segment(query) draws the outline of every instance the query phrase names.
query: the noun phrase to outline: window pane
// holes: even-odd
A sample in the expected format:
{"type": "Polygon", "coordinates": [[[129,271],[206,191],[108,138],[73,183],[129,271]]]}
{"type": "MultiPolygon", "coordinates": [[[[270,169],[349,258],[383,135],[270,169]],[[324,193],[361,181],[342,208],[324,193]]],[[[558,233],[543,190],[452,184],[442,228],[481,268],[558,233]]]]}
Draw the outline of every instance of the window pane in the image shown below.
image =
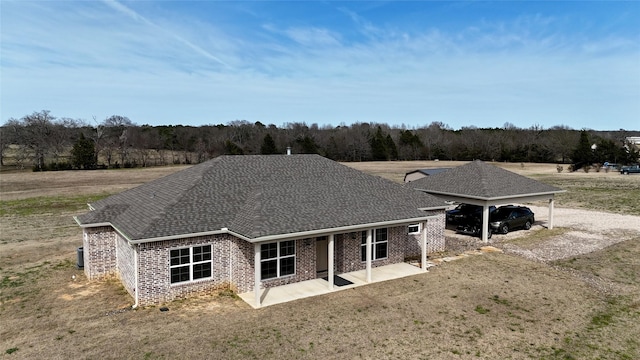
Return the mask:
{"type": "Polygon", "coordinates": [[[170,253],[170,262],[172,266],[175,265],[179,265],[186,264],[190,263],[189,256],[189,249],[187,248],[185,249],[181,249],[171,250],[170,253]]]}
{"type": "Polygon", "coordinates": [[[276,258],[277,256],[277,248],[278,244],[276,243],[270,243],[268,244],[262,244],[261,247],[261,258],[263,259],[267,259],[276,258]]]}
{"type": "Polygon", "coordinates": [[[366,245],[362,245],[361,248],[361,261],[366,261],[366,245]]]}
{"type": "Polygon", "coordinates": [[[376,242],[385,241],[387,240],[387,228],[383,228],[379,229],[376,229],[375,234],[375,240],[376,242]]]}
{"type": "Polygon", "coordinates": [[[387,256],[387,243],[385,242],[383,243],[379,243],[375,245],[375,259],[379,259],[386,258],[387,256]]]}
{"type": "Polygon", "coordinates": [[[295,273],[295,257],[289,257],[287,258],[281,259],[280,270],[280,276],[291,275],[295,273]]]}
{"type": "Polygon", "coordinates": [[[195,262],[199,262],[211,260],[211,245],[205,245],[207,246],[203,246],[195,247],[193,249],[193,261],[195,262]]]}
{"type": "Polygon", "coordinates": [[[295,241],[285,241],[280,243],[280,256],[285,256],[294,255],[295,253],[295,241]]]}
{"type": "Polygon", "coordinates": [[[366,242],[367,235],[366,234],[367,232],[366,231],[362,231],[361,234],[361,244],[365,244],[366,242]]]}
{"type": "Polygon", "coordinates": [[[409,233],[414,233],[419,232],[419,225],[415,224],[416,225],[409,225],[408,230],[409,233]]]}
{"type": "Polygon", "coordinates": [[[185,266],[181,267],[171,268],[171,283],[176,283],[180,282],[189,281],[189,266],[185,266]]]}
{"type": "Polygon", "coordinates": [[[270,261],[265,261],[261,262],[261,277],[263,280],[277,277],[277,260],[268,260],[270,261]]]}
{"type": "Polygon", "coordinates": [[[193,280],[198,279],[211,277],[212,271],[211,266],[211,262],[206,262],[208,263],[197,264],[193,266],[193,280]]]}

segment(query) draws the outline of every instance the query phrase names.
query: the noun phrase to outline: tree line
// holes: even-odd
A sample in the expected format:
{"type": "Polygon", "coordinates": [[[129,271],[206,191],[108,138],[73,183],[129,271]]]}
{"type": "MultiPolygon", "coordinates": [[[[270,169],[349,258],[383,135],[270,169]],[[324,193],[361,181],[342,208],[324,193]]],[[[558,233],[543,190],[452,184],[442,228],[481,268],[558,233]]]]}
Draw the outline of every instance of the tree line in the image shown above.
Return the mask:
{"type": "Polygon", "coordinates": [[[613,131],[575,130],[562,125],[546,129],[536,125],[525,129],[506,123],[502,128],[479,128],[471,126],[455,130],[443,123],[435,122],[416,128],[374,123],[355,123],[350,125],[328,126],[309,125],[303,122],[289,123],[279,126],[239,120],[226,124],[195,126],[167,125],[158,126],[138,125],[125,116],[114,115],[100,121],[94,118],[92,124],[82,119],[58,118],[45,109],[17,119],[11,117],[0,129],[0,166],[31,167],[35,170],[80,169],[159,166],[171,164],[194,164],[225,154],[283,154],[289,147],[293,153],[316,153],[337,161],[434,160],[475,160],[514,162],[534,162],[572,164],[574,170],[588,164],[607,162],[625,164],[638,161],[638,149],[625,140],[630,136],[640,136],[640,131],[613,131]]]}

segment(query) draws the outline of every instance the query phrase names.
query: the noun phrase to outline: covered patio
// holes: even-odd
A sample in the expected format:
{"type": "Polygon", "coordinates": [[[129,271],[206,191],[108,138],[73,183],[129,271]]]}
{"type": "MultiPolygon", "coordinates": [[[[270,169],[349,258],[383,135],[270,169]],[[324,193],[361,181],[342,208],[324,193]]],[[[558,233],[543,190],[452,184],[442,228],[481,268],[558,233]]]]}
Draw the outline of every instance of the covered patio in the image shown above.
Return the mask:
{"type": "MultiPolygon", "coordinates": [[[[348,273],[338,274],[339,277],[352,283],[347,285],[340,286],[334,285],[331,290],[328,281],[320,278],[260,290],[260,303],[256,303],[256,297],[254,291],[239,294],[240,298],[254,308],[258,308],[329,293],[336,291],[344,290],[369,284],[425,273],[421,267],[415,266],[408,263],[396,263],[371,269],[371,279],[367,282],[367,270],[361,270],[348,273]]],[[[423,267],[426,269],[428,263],[423,267]]]]}

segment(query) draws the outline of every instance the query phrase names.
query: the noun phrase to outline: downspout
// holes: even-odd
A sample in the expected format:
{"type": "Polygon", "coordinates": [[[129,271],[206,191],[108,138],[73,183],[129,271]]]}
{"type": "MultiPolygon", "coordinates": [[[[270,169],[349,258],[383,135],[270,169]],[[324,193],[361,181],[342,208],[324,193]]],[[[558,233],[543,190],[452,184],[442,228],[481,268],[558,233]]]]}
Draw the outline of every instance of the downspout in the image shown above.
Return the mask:
{"type": "Polygon", "coordinates": [[[138,262],[138,252],[139,248],[138,246],[134,244],[133,246],[134,254],[134,258],[135,280],[135,302],[133,306],[132,305],[132,309],[136,309],[139,305],[139,278],[138,273],[139,275],[138,262]]]}

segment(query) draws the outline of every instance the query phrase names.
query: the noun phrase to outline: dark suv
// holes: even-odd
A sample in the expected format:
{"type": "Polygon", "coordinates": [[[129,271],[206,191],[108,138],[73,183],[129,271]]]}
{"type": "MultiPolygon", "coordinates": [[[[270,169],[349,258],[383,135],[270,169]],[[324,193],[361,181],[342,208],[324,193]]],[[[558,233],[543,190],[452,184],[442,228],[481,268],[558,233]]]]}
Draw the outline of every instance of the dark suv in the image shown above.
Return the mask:
{"type": "MultiPolygon", "coordinates": [[[[481,218],[482,214],[483,207],[478,205],[466,204],[462,203],[455,208],[446,212],[446,219],[447,223],[454,224],[465,224],[477,218],[481,218]]],[[[490,206],[489,209],[490,214],[497,209],[495,206],[490,206]]]]}
{"type": "Polygon", "coordinates": [[[492,232],[506,234],[511,230],[517,228],[524,228],[525,230],[529,230],[535,221],[533,212],[527,207],[521,206],[508,205],[506,206],[502,206],[496,209],[490,216],[489,226],[492,232]]]}

